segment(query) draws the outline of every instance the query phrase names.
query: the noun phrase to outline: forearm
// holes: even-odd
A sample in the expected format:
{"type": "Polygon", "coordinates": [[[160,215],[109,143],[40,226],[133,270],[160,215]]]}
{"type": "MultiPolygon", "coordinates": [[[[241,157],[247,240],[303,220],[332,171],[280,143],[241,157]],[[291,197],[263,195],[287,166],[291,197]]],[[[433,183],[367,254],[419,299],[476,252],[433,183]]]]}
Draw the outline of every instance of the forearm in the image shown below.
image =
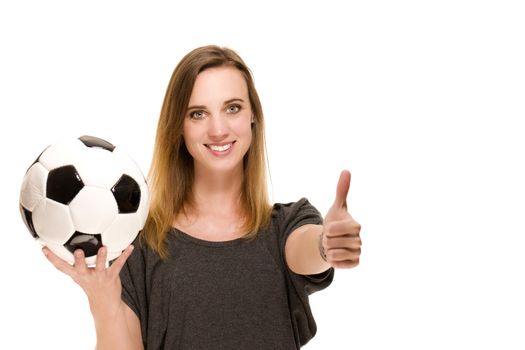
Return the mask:
{"type": "Polygon", "coordinates": [[[121,301],[116,311],[114,312],[107,312],[104,310],[99,311],[92,309],[95,325],[97,341],[96,350],[131,350],[133,349],[142,350],[143,346],[140,337],[137,340],[136,329],[134,333],[130,328],[126,314],[125,304],[121,301]]]}
{"type": "Polygon", "coordinates": [[[330,266],[321,256],[319,246],[319,241],[323,226],[319,225],[304,225],[296,230],[288,237],[285,248],[285,257],[289,268],[295,273],[305,275],[319,274],[327,270],[330,266]]]}

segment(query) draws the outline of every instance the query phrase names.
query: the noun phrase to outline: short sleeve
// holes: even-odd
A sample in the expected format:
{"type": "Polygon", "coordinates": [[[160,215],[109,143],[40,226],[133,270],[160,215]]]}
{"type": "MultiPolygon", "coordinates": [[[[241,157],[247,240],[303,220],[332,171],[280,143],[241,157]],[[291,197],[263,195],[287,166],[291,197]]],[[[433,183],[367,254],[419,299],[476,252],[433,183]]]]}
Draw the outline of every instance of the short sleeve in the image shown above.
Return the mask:
{"type": "Polygon", "coordinates": [[[284,267],[289,297],[290,308],[296,341],[302,346],[308,342],[315,334],[317,330],[316,324],[311,311],[309,303],[308,296],[329,286],[333,280],[335,270],[331,268],[324,272],[316,275],[302,275],[296,274],[288,268],[284,258],[284,248],[288,237],[293,231],[301,226],[308,224],[322,224],[323,220],[319,212],[305,197],[296,202],[284,204],[278,204],[274,206],[274,214],[277,215],[279,234],[279,245],[282,259],[282,263],[284,267]]]}
{"type": "Polygon", "coordinates": [[[146,292],[146,269],[145,254],[143,245],[138,238],[133,243],[135,249],[127,260],[120,272],[120,276],[122,287],[122,300],[135,312],[139,319],[141,324],[141,330],[143,335],[143,339],[145,339],[145,331],[147,328],[147,322],[148,308],[146,292]]]}

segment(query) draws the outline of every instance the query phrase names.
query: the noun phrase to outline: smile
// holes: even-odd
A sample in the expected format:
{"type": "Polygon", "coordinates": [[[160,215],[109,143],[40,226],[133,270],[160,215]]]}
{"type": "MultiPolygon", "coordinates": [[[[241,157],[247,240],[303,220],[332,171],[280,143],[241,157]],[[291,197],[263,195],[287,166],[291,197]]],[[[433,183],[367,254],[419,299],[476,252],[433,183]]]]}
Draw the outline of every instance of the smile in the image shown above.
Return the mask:
{"type": "Polygon", "coordinates": [[[205,144],[205,146],[213,151],[218,152],[224,152],[230,149],[235,141],[232,142],[224,144],[205,144]]]}

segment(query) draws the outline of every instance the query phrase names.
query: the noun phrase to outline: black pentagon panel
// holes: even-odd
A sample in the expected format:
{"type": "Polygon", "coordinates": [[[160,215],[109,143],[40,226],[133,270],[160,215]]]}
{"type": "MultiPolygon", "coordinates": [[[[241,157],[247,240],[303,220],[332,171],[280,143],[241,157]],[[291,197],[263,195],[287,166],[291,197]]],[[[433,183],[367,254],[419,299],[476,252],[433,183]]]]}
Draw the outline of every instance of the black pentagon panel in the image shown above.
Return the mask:
{"type": "Polygon", "coordinates": [[[120,213],[135,213],[138,209],[140,203],[141,193],[140,188],[136,181],[131,177],[124,174],[117,182],[111,190],[116,200],[118,207],[120,213]]]}
{"type": "Polygon", "coordinates": [[[100,248],[103,246],[101,236],[101,234],[88,234],[76,231],[68,241],[64,245],[65,248],[73,254],[76,249],[83,249],[85,257],[95,256],[100,248]]]}
{"type": "Polygon", "coordinates": [[[79,137],[79,140],[84,143],[87,147],[92,147],[104,149],[111,152],[115,149],[115,146],[109,142],[100,138],[86,135],[84,136],[79,137]]]}
{"type": "Polygon", "coordinates": [[[20,206],[20,212],[21,210],[23,220],[28,229],[33,237],[33,238],[38,239],[39,237],[34,227],[32,219],[32,213],[21,205],[20,206]]]}
{"type": "Polygon", "coordinates": [[[62,166],[64,167],[55,168],[49,172],[46,185],[46,197],[63,204],[68,205],[84,186],[82,179],[73,165],[62,166]]]}

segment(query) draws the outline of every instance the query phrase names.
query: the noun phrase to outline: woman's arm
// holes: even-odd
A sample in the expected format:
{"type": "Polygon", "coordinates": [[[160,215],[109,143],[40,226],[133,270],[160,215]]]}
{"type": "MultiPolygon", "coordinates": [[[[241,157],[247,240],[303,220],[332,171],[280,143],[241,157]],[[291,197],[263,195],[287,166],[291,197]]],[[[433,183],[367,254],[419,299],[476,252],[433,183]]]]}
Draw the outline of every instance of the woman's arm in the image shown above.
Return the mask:
{"type": "Polygon", "coordinates": [[[121,301],[118,312],[112,317],[106,317],[102,314],[97,315],[93,314],[94,318],[97,338],[96,350],[113,349],[117,350],[122,349],[122,350],[133,349],[142,350],[143,346],[141,333],[140,322],[136,314],[128,305],[121,301]]]}
{"type": "Polygon", "coordinates": [[[289,268],[296,274],[309,275],[318,274],[327,270],[331,265],[322,258],[319,246],[319,242],[323,227],[324,226],[309,224],[300,227],[293,231],[289,236],[285,245],[285,259],[289,268]]]}
{"type": "Polygon", "coordinates": [[[348,194],[351,177],[350,172],[344,170],[340,176],[336,191],[336,197],[334,202],[325,217],[323,225],[304,225],[294,230],[289,236],[285,244],[285,259],[288,266],[293,272],[304,275],[317,274],[327,270],[330,266],[338,268],[352,268],[358,265],[361,252],[361,242],[360,235],[361,225],[352,218],[347,209],[346,199],[348,194]]]}
{"type": "Polygon", "coordinates": [[[71,277],[86,293],[95,324],[97,339],[96,350],[124,350],[143,349],[140,324],[138,317],[121,299],[122,287],[119,274],[125,262],[133,250],[133,246],[129,246],[115,261],[111,266],[106,267],[107,248],[103,247],[99,249],[95,267],[91,268],[86,265],[83,251],[79,249],[74,252],[75,262],[73,266],[57,256],[49,249],[44,246],[43,251],[48,259],[57,269],[71,277]]]}

